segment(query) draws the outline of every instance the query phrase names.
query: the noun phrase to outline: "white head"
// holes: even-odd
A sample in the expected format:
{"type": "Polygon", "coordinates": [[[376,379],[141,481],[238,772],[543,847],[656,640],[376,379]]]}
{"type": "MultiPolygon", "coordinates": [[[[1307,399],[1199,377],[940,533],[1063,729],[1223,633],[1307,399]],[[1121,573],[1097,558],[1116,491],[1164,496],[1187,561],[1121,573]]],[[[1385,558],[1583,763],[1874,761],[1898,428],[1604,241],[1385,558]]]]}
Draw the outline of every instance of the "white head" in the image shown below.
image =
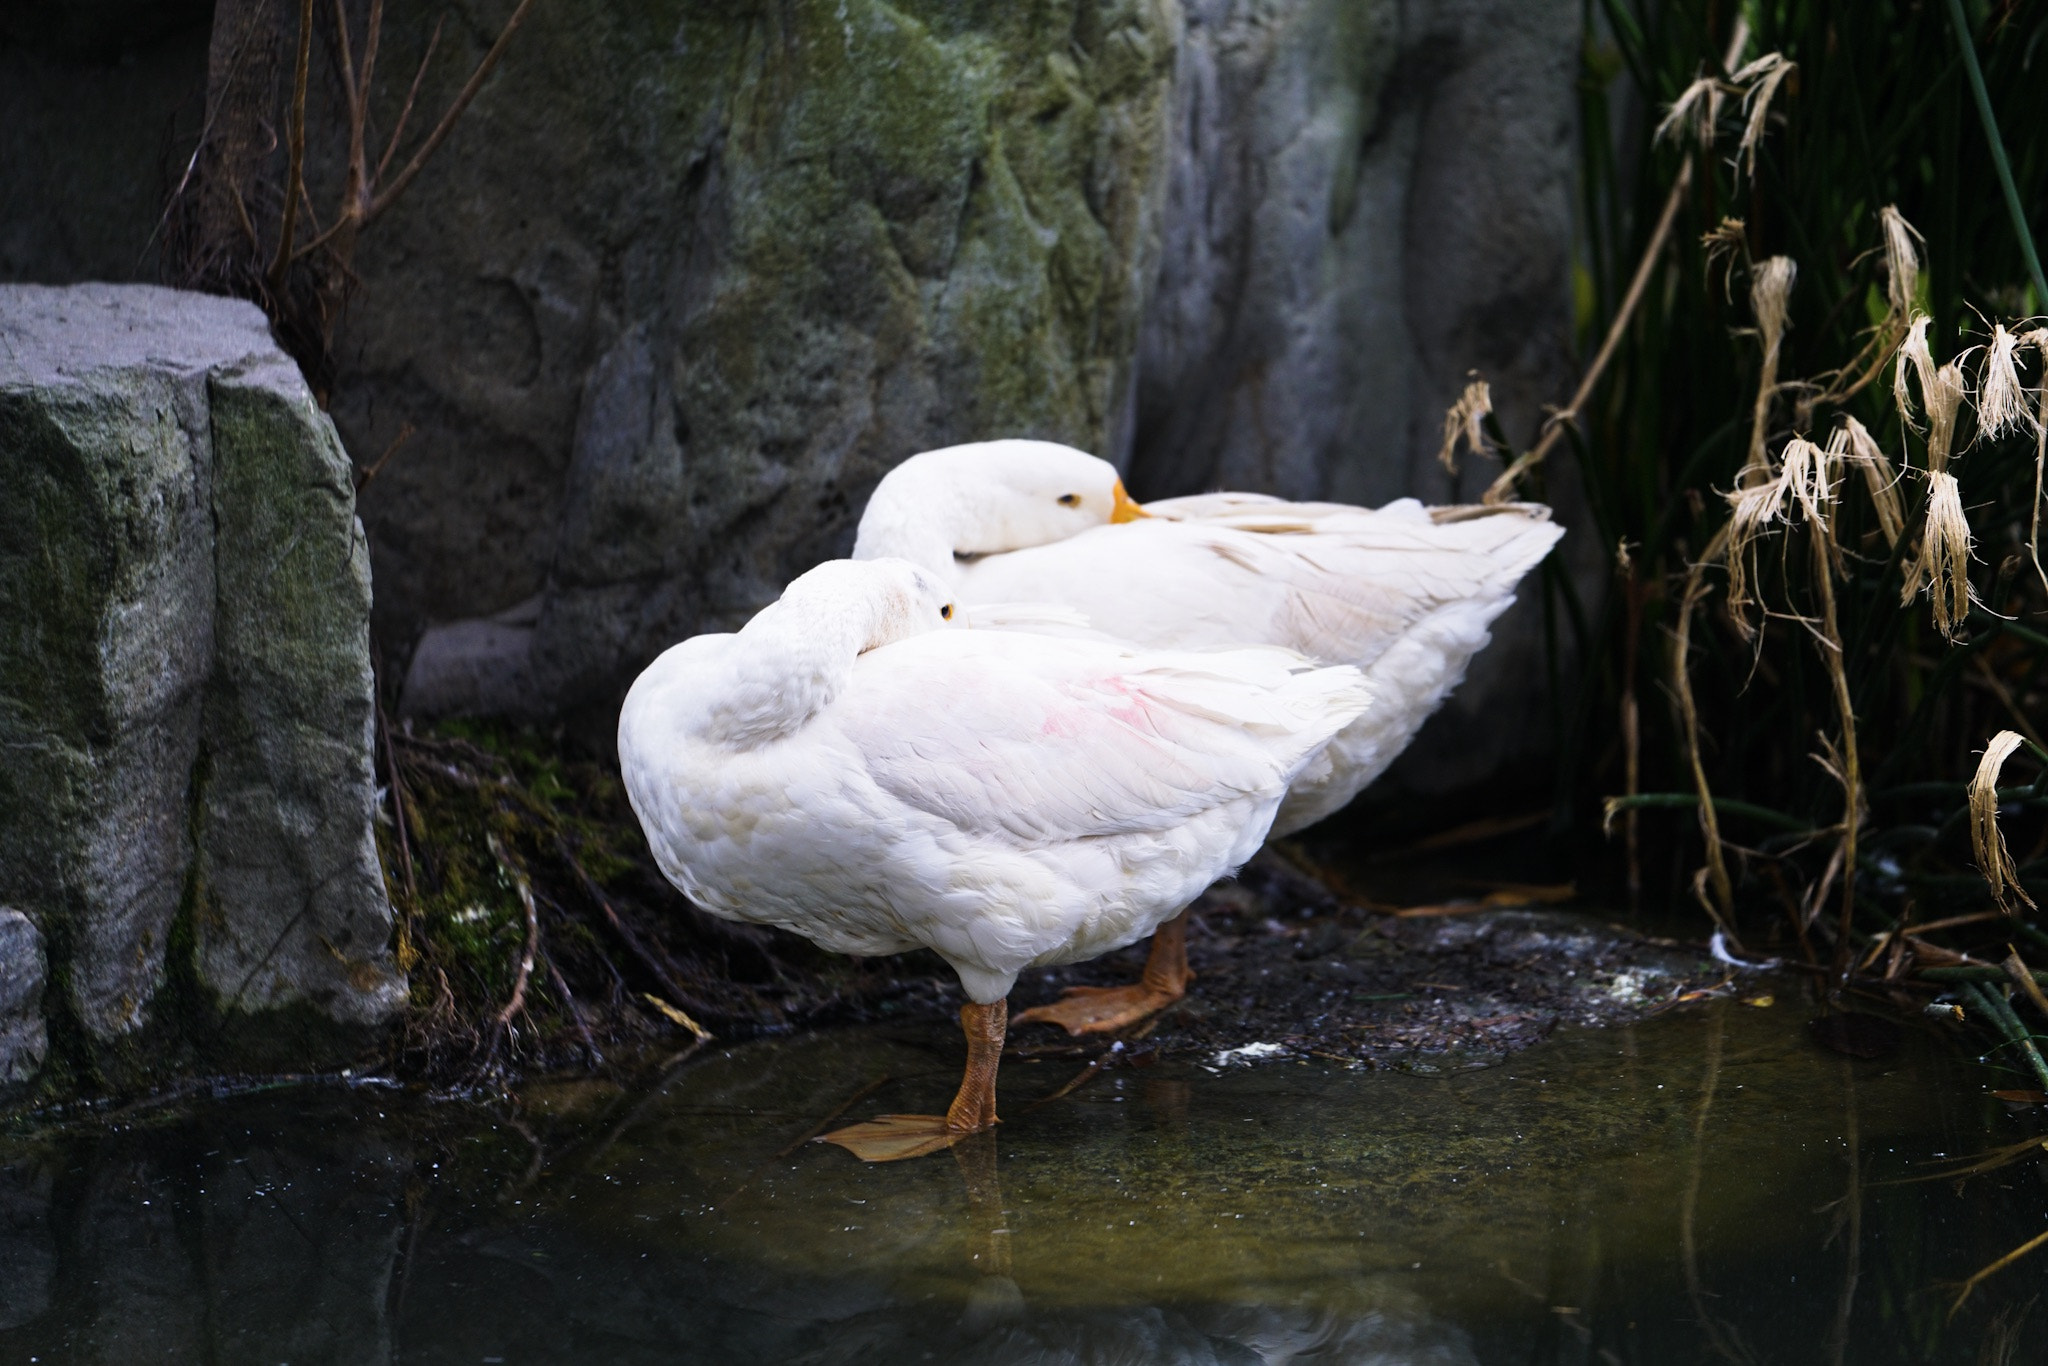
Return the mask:
{"type": "Polygon", "coordinates": [[[1126,492],[1113,465],[1060,443],[1010,439],[957,446],[913,455],[883,478],[864,510],[853,554],[857,561],[895,555],[951,579],[956,562],[1056,542],[1100,526],[1149,516],[1126,492]]]}
{"type": "Polygon", "coordinates": [[[741,634],[766,630],[797,630],[816,643],[828,636],[840,635],[853,656],[928,631],[967,625],[949,586],[921,567],[899,558],[883,558],[865,562],[838,560],[824,562],[791,581],[778,601],[758,613],[741,634]]]}

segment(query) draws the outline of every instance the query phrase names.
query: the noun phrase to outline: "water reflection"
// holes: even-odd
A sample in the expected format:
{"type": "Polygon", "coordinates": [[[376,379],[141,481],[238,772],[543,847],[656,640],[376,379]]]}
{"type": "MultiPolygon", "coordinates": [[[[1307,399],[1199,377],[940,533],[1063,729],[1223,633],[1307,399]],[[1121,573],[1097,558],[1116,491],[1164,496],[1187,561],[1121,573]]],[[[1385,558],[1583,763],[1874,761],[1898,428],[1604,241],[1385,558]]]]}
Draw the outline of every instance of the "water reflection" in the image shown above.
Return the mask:
{"type": "MultiPolygon", "coordinates": [[[[1955,1185],[1897,1182],[1917,1164],[2020,1136],[1953,1060],[1917,1040],[1891,1061],[1848,1061],[1814,1049],[1797,1011],[1728,1005],[1622,1032],[1564,1036],[1500,1069],[1433,1080],[1290,1065],[1215,1073],[1194,1063],[1109,1071],[1049,1105],[1079,1065],[1062,1058],[1006,1066],[1006,1126],[943,1157],[873,1168],[801,1139],[852,1098],[856,1113],[917,1108],[950,1089],[950,1038],[939,1028],[848,1032],[707,1052],[636,1094],[581,1080],[532,1086],[517,1109],[308,1088],[139,1112],[114,1123],[21,1137],[0,1148],[0,1361],[277,1363],[579,1362],[1328,1363],[1976,1362],[1999,1314],[2010,1328],[2041,1274],[2023,1266],[1986,1286],[1951,1326],[1939,1282],[1955,1282],[2039,1230],[2047,1193],[2030,1165],[1955,1185]]],[[[2015,1362],[2045,1337],[2021,1320],[2015,1362]]]]}

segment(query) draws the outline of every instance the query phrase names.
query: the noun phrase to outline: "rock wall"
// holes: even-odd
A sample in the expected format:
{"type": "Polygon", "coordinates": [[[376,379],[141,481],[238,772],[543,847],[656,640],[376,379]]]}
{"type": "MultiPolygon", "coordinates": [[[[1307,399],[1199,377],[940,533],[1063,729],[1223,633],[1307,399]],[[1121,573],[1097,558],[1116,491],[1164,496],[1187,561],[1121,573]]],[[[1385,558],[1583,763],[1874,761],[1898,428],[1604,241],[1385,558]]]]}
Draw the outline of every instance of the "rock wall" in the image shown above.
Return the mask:
{"type": "MultiPolygon", "coordinates": [[[[31,971],[30,953],[48,953],[48,984],[32,1007],[49,1019],[62,1066],[118,1079],[137,1074],[140,1056],[177,1056],[170,1044],[235,1037],[239,1059],[302,1063],[322,1054],[321,1029],[378,1024],[404,1003],[404,985],[389,961],[390,914],[373,840],[372,683],[368,660],[369,567],[347,460],[330,425],[253,305],[145,286],[0,287],[0,751],[0,902],[26,918],[34,934],[0,934],[0,983],[31,971]]],[[[19,1045],[0,1071],[22,1073],[34,1050],[19,1045]]]]}
{"type": "MultiPolygon", "coordinates": [[[[377,630],[413,711],[581,718],[597,738],[632,671],[677,636],[739,622],[799,570],[847,549],[860,506],[880,473],[916,449],[1001,433],[1065,439],[1124,462],[1141,497],[1224,485],[1377,502],[1396,495],[1471,496],[1490,471],[1472,471],[1457,490],[1431,460],[1443,410],[1475,367],[1491,381],[1509,432],[1520,439],[1568,388],[1571,119],[1580,11],[1566,0],[1099,0],[1078,6],[862,0],[703,4],[642,0],[614,7],[537,6],[455,134],[357,256],[362,285],[341,327],[332,414],[360,463],[409,435],[362,500],[378,575],[377,630]]],[[[1534,619],[1507,617],[1469,685],[1420,743],[1407,781],[1437,788],[1472,780],[1542,737],[1534,619]]],[[[445,105],[512,5],[482,0],[448,23],[420,107],[445,105]]],[[[150,228],[131,215],[131,243],[93,255],[25,247],[0,268],[52,278],[134,270],[150,228]]],[[[388,126],[439,10],[388,17],[378,118],[388,126]]],[[[128,55],[153,92],[191,51],[164,37],[128,55]]],[[[0,138],[0,169],[31,159],[37,105],[0,138]]],[[[86,222],[93,191],[52,181],[46,215],[86,222]]],[[[63,237],[9,226],[23,210],[0,206],[0,245],[63,237]]],[[[332,185],[332,146],[315,148],[315,183],[332,185]]]]}

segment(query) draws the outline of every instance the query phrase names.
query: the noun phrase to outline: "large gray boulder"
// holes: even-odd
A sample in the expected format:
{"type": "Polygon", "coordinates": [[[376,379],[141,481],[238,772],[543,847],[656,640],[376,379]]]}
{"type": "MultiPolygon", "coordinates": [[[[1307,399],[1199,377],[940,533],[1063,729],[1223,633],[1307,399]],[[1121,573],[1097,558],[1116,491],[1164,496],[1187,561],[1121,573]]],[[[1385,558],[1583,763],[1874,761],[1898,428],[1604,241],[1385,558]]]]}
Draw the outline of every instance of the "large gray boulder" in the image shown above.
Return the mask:
{"type": "MultiPolygon", "coordinates": [[[[405,999],[388,950],[390,915],[373,838],[368,552],[353,510],[351,471],[334,432],[253,305],[146,286],[0,286],[0,751],[0,899],[33,920],[50,957],[52,1025],[77,1031],[85,1055],[110,1073],[136,1070],[121,1042],[148,1026],[189,1038],[288,1006],[313,1019],[359,1027],[387,1019],[405,999]],[[191,984],[168,1019],[159,1007],[171,976],[191,984]]],[[[268,1026],[250,1032],[292,1055],[295,1035],[268,1026]]]]}

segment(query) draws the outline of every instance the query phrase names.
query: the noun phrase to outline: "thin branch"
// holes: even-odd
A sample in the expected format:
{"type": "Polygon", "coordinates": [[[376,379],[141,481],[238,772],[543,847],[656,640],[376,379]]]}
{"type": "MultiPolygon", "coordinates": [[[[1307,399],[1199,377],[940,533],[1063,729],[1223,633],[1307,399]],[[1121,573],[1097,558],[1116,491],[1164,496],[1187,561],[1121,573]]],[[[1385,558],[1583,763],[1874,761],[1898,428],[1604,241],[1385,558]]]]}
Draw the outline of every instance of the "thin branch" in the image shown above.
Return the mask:
{"type": "MultiPolygon", "coordinates": [[[[1540,464],[1560,438],[1566,422],[1576,422],[1627,330],[1667,242],[1693,175],[1695,154],[1687,154],[1628,289],[1601,345],[1567,407],[1551,417],[1538,441],[1503,471],[1482,497],[1482,503],[1496,505],[1512,501],[1516,485],[1523,474],[1540,464]]],[[[1724,68],[1733,70],[1750,36],[1748,18],[1738,16],[1724,60],[1724,68]]]]}
{"type": "Polygon", "coordinates": [[[1523,474],[1540,463],[1562,436],[1566,422],[1575,422],[1622,341],[1667,242],[1693,175],[1693,159],[1689,155],[1682,165],[1633,278],[1601,346],[1566,408],[1552,416],[1536,444],[1510,464],[1484,493],[1482,502],[1499,505],[1513,500],[1517,483],[1523,474]]]}
{"type": "Polygon", "coordinates": [[[372,175],[372,182],[380,184],[398,147],[424,81],[430,63],[437,48],[445,23],[445,15],[435,26],[425,53],[416,72],[387,145],[372,175]]]}
{"type": "Polygon", "coordinates": [[[289,150],[282,221],[277,249],[267,273],[268,287],[274,292],[281,287],[285,273],[293,258],[292,248],[300,196],[304,189],[304,160],[307,93],[308,89],[313,0],[301,0],[298,39],[289,130],[289,150]]]}
{"type": "Polygon", "coordinates": [[[343,0],[333,0],[337,32],[337,55],[341,66],[342,84],[347,106],[347,113],[352,127],[359,121],[361,114],[361,94],[355,76],[352,52],[343,0]]]}
{"type": "Polygon", "coordinates": [[[503,54],[512,36],[532,6],[535,0],[521,0],[494,43],[440,121],[411,159],[389,186],[378,193],[362,214],[361,225],[366,226],[375,221],[408,186],[451,132],[456,122],[467,108],[503,54]]]}
{"type": "Polygon", "coordinates": [[[527,932],[524,949],[517,969],[513,991],[505,1006],[497,1015],[497,1023],[501,1030],[508,1029],[513,1018],[525,1008],[525,997],[539,948],[539,927],[537,910],[530,882],[521,869],[515,865],[495,835],[487,839],[493,855],[512,877],[524,912],[527,932]]]}
{"type": "Polygon", "coordinates": [[[355,483],[355,492],[359,497],[397,452],[415,433],[416,429],[410,421],[406,421],[382,454],[369,466],[364,469],[355,483]]]}
{"type": "Polygon", "coordinates": [[[1845,984],[1855,962],[1851,934],[1854,913],[1859,829],[1864,800],[1855,714],[1847,677],[1843,643],[1838,621],[1829,530],[1826,524],[1815,519],[1809,524],[1814,560],[1814,571],[1823,608],[1824,660],[1833,686],[1842,733],[1842,778],[1845,800],[1840,849],[1843,869],[1840,919],[1836,945],[1838,978],[1845,984]]]}

